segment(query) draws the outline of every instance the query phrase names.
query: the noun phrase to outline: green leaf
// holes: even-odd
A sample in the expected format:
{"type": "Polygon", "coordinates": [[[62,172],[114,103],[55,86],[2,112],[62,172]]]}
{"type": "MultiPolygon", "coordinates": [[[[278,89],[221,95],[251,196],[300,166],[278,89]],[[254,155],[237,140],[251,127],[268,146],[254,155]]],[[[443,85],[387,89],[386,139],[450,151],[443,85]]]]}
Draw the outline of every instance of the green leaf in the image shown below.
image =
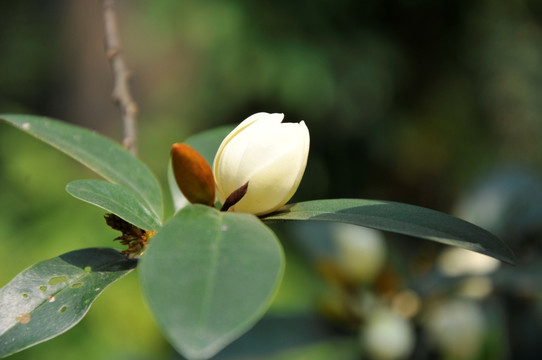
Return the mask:
{"type": "Polygon", "coordinates": [[[174,209],[176,211],[177,211],[190,203],[184,196],[177,185],[173,171],[171,157],[168,165],[167,178],[174,209]]]}
{"type": "Polygon", "coordinates": [[[87,129],[44,117],[25,115],[0,115],[0,119],[28,133],[60,150],[94,171],[108,180],[126,188],[135,194],[152,213],[154,218],[162,219],[162,197],[159,183],[147,166],[124,149],[117,143],[101,135],[87,129]]]}
{"type": "Polygon", "coordinates": [[[508,263],[514,264],[514,256],[510,249],[497,237],[485,230],[461,219],[436,211],[416,206],[393,202],[357,199],[337,199],[333,200],[317,200],[288,205],[275,212],[261,218],[267,221],[292,220],[330,221],[348,223],[367,227],[431,240],[449,245],[457,246],[491,256],[508,263]]]}
{"type": "Polygon", "coordinates": [[[114,249],[90,248],[71,252],[36,264],[20,273],[0,290],[0,357],[4,357],[50,339],[65,332],[78,323],[84,316],[93,302],[107,286],[126,275],[135,268],[137,262],[129,259],[114,249]]]}
{"type": "Polygon", "coordinates": [[[146,230],[151,231],[160,228],[160,220],[144,206],[140,202],[134,195],[123,187],[103,180],[78,180],[69,183],[66,187],[66,191],[73,196],[79,199],[102,208],[111,213],[115,214],[129,223],[146,230]]]}
{"type": "Polygon", "coordinates": [[[277,290],[283,273],[284,261],[282,249],[274,233],[253,215],[247,214],[220,212],[213,208],[200,205],[188,205],[180,211],[160,229],[152,239],[146,253],[142,258],[140,278],[145,296],[159,326],[175,348],[188,359],[203,359],[211,357],[250,328],[264,314],[277,290]]]}
{"type": "Polygon", "coordinates": [[[211,167],[213,166],[214,158],[219,147],[221,143],[224,139],[237,125],[227,125],[208,130],[197,134],[190,137],[185,140],[184,143],[189,145],[200,153],[207,161],[211,167]]]}
{"type": "Polygon", "coordinates": [[[330,340],[317,343],[289,350],[267,358],[265,360],[304,360],[308,359],[313,360],[326,360],[330,359],[353,360],[361,359],[361,354],[359,341],[355,338],[338,338],[336,339],[330,340]]]}
{"type": "MultiPolygon", "coordinates": [[[[278,314],[272,314],[268,313],[249,331],[214,357],[221,360],[228,359],[234,360],[245,359],[267,359],[272,355],[286,353],[294,349],[298,349],[332,340],[336,340],[338,335],[336,329],[334,328],[320,316],[313,311],[302,311],[300,312],[294,312],[278,314]]],[[[330,356],[329,359],[338,359],[343,360],[343,357],[337,356],[330,356]]],[[[356,348],[359,354],[359,344],[356,348]]],[[[305,357],[309,360],[313,357],[305,357]]]]}

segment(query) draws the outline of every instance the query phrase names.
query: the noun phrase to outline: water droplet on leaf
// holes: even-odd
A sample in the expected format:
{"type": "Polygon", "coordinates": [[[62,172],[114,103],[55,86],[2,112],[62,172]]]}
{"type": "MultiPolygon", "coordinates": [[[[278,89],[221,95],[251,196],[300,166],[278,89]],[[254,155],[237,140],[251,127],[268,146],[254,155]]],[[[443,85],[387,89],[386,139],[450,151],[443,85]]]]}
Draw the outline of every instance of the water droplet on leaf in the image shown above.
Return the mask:
{"type": "Polygon", "coordinates": [[[57,276],[59,277],[54,277],[49,280],[49,285],[55,285],[61,282],[66,282],[67,278],[64,276],[57,276]]]}

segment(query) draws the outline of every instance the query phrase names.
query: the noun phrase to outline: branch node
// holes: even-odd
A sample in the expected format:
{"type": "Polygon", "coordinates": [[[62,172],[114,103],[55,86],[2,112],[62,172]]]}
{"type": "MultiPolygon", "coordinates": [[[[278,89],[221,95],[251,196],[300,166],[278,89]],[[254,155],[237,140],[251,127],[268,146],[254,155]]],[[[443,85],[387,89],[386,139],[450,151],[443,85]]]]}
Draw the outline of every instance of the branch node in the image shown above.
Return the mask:
{"type": "Polygon", "coordinates": [[[136,103],[134,102],[130,102],[130,103],[126,105],[126,112],[131,115],[133,116],[137,114],[138,110],[138,107],[136,103]]]}
{"type": "Polygon", "coordinates": [[[106,53],[106,55],[109,61],[111,61],[115,56],[119,54],[119,50],[115,48],[116,49],[108,49],[106,53]]]}
{"type": "Polygon", "coordinates": [[[115,8],[113,0],[102,0],[102,4],[104,24],[106,54],[112,69],[114,80],[112,99],[120,109],[123,122],[124,134],[122,143],[126,149],[134,155],[137,153],[137,146],[136,142],[137,136],[136,125],[137,105],[133,99],[130,90],[128,81],[131,75],[126,66],[121,52],[117,24],[115,8]]]}

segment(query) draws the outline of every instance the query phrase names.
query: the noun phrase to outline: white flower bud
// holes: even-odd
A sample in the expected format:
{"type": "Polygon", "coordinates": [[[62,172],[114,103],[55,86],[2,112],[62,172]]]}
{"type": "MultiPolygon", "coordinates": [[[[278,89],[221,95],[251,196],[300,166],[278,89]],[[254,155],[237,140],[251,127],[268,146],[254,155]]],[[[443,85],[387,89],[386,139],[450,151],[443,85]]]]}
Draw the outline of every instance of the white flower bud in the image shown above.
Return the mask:
{"type": "Polygon", "coordinates": [[[501,264],[500,261],[491,257],[462,248],[450,247],[445,250],[439,257],[437,263],[439,268],[445,275],[450,277],[468,275],[487,275],[497,270],[501,264]]]}
{"type": "Polygon", "coordinates": [[[429,312],[425,321],[426,331],[435,344],[443,354],[452,359],[476,359],[481,347],[483,340],[485,328],[485,319],[479,304],[475,302],[461,299],[452,299],[441,303],[434,308],[429,312]]]}
{"type": "Polygon", "coordinates": [[[377,230],[362,227],[355,225],[343,223],[334,223],[332,229],[333,239],[337,247],[337,257],[338,265],[341,270],[348,279],[356,283],[369,283],[373,281],[379,273],[385,263],[386,255],[386,248],[384,238],[381,232],[377,230]]]}
{"type": "Polygon", "coordinates": [[[414,349],[415,335],[412,324],[405,318],[385,308],[380,308],[370,314],[368,321],[361,334],[362,344],[367,352],[373,359],[380,360],[392,360],[407,359],[414,349]]]}
{"type": "Polygon", "coordinates": [[[281,114],[258,113],[249,117],[242,122],[224,139],[219,148],[214,161],[213,168],[217,189],[217,196],[221,203],[234,191],[248,182],[248,191],[241,200],[232,207],[233,211],[250,213],[260,215],[272,212],[287,202],[297,190],[306,166],[310,141],[308,129],[303,121],[299,123],[281,123],[285,115],[281,114]]]}

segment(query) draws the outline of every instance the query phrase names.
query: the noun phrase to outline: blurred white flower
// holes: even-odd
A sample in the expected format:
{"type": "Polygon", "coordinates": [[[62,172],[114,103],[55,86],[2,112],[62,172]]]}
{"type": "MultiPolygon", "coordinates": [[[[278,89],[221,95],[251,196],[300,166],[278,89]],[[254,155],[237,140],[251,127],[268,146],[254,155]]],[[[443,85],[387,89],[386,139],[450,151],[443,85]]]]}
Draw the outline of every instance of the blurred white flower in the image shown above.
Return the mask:
{"type": "Polygon", "coordinates": [[[493,281],[487,276],[474,276],[463,279],[458,290],[458,294],[464,297],[475,299],[482,299],[488,296],[493,290],[493,281]]]}
{"type": "Polygon", "coordinates": [[[412,324],[405,318],[386,308],[379,308],[370,314],[366,324],[361,333],[361,342],[367,352],[373,359],[380,360],[397,360],[407,358],[411,353],[414,347],[415,341],[415,334],[412,324]]]}
{"type": "Polygon", "coordinates": [[[346,277],[350,280],[357,283],[367,283],[372,281],[378,274],[381,270],[385,262],[386,254],[386,247],[383,235],[380,231],[349,224],[341,223],[336,223],[331,226],[332,237],[336,245],[337,251],[337,260],[338,266],[346,277]]]}
{"type": "Polygon", "coordinates": [[[475,359],[481,347],[484,335],[485,327],[485,319],[483,313],[479,304],[473,301],[461,299],[450,299],[442,302],[429,311],[424,322],[426,332],[433,341],[438,349],[448,358],[462,360],[471,359],[475,359]]]}
{"type": "Polygon", "coordinates": [[[438,266],[442,273],[448,276],[483,275],[487,275],[497,270],[500,265],[500,261],[488,256],[461,248],[452,247],[444,250],[437,260],[438,266]]]}

